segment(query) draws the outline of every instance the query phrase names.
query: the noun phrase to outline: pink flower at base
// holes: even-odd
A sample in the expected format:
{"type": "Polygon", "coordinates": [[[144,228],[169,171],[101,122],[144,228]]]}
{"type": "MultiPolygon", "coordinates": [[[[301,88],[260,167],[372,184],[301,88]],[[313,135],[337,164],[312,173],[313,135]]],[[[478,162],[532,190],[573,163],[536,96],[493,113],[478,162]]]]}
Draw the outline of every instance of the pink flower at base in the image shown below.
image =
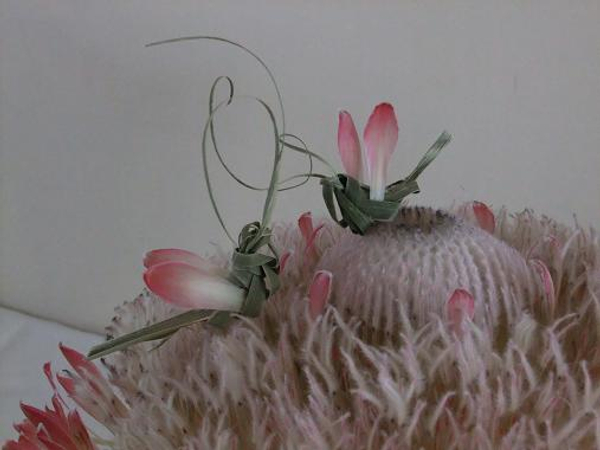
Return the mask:
{"type": "Polygon", "coordinates": [[[145,270],[143,278],[149,290],[165,301],[184,308],[193,309],[211,309],[227,311],[238,311],[241,307],[245,297],[244,290],[236,286],[226,279],[227,271],[189,251],[177,249],[161,249],[148,252],[144,259],[145,270]]]}
{"type": "MultiPolygon", "coordinates": [[[[365,158],[367,167],[368,183],[370,187],[370,199],[375,200],[384,200],[386,185],[386,177],[387,167],[397,144],[398,136],[398,125],[393,106],[388,103],[381,103],[374,108],[365,128],[363,137],[366,149],[365,158]]],[[[351,116],[347,111],[341,111],[339,115],[338,136],[338,149],[344,168],[349,176],[360,180],[362,161],[361,149],[357,131],[351,116]]]]}
{"type": "Polygon", "coordinates": [[[107,380],[93,362],[89,361],[84,355],[69,347],[59,343],[60,350],[73,369],[75,373],[65,370],[62,375],[57,375],[57,379],[62,388],[67,392],[68,396],[76,402],[85,412],[110,428],[120,418],[127,416],[128,410],[124,403],[117,397],[107,380]]]}
{"type": "Polygon", "coordinates": [[[51,404],[43,410],[27,404],[21,403],[21,409],[26,419],[22,422],[13,426],[19,434],[18,440],[12,440],[4,443],[3,450],[97,450],[77,410],[69,410],[66,404],[57,392],[49,362],[44,367],[44,371],[54,391],[51,404]]]}

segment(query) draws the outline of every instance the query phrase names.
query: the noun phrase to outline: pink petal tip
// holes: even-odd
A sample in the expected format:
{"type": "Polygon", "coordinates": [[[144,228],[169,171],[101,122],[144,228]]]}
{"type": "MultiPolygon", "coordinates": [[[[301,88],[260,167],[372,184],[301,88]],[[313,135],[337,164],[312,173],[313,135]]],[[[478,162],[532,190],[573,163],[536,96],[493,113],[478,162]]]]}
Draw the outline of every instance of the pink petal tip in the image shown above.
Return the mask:
{"type": "Polygon", "coordinates": [[[339,112],[338,133],[338,149],[342,163],[347,175],[358,180],[361,175],[362,158],[360,144],[358,134],[351,115],[346,111],[339,112]]]}
{"type": "Polygon", "coordinates": [[[489,233],[493,234],[495,229],[495,217],[491,209],[487,205],[483,203],[478,201],[474,201],[472,206],[474,214],[480,227],[489,233]]]}
{"type": "Polygon", "coordinates": [[[314,276],[309,291],[309,309],[310,317],[314,320],[320,315],[322,314],[329,299],[331,294],[331,285],[333,276],[331,272],[323,270],[319,270],[314,276]]]}
{"type": "Polygon", "coordinates": [[[306,255],[310,257],[317,257],[317,252],[315,244],[316,240],[317,237],[320,231],[324,228],[325,224],[322,224],[318,226],[318,227],[314,229],[309,238],[306,244],[305,252],[305,256],[306,255]]]}
{"type": "Polygon", "coordinates": [[[371,199],[376,200],[384,200],[387,166],[396,146],[398,138],[398,125],[396,116],[392,105],[388,103],[381,103],[375,107],[369,119],[364,131],[364,141],[366,149],[366,159],[369,177],[371,192],[371,199]]]}
{"type": "Polygon", "coordinates": [[[454,331],[460,335],[462,322],[464,318],[468,318],[472,320],[474,316],[474,306],[475,308],[474,297],[469,292],[464,289],[456,289],[449,299],[446,306],[447,310],[447,316],[454,331]]]}
{"type": "Polygon", "coordinates": [[[75,395],[75,381],[70,377],[64,376],[57,374],[57,379],[59,383],[71,398],[75,395]]]}
{"type": "Polygon", "coordinates": [[[312,212],[304,212],[298,219],[298,226],[305,242],[308,243],[313,232],[313,227],[312,212]]]}
{"type": "Polygon", "coordinates": [[[65,358],[73,368],[81,377],[86,379],[92,376],[101,379],[102,376],[98,368],[82,354],[75,350],[61,343],[60,342],[59,347],[65,358]]]}

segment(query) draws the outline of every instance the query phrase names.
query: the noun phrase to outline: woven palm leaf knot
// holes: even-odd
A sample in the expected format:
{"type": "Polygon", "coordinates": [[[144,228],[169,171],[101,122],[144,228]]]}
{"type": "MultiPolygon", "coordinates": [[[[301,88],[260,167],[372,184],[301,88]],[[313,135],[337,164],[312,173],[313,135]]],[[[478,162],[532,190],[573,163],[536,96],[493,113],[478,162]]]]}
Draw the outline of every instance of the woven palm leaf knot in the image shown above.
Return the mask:
{"type": "MultiPolygon", "coordinates": [[[[271,248],[270,243],[271,234],[269,229],[261,227],[259,222],[253,222],[243,227],[238,239],[238,247],[234,250],[231,260],[231,268],[228,279],[234,284],[244,290],[246,295],[238,314],[249,317],[255,317],[259,316],[264,302],[280,288],[279,275],[279,262],[277,256],[269,255],[259,252],[266,246],[271,248]]],[[[226,325],[231,319],[231,311],[219,311],[214,314],[209,323],[213,325],[222,326],[226,325]]]]}
{"type": "Polygon", "coordinates": [[[423,171],[437,156],[443,147],[451,141],[451,135],[444,131],[425,154],[412,172],[405,178],[386,186],[384,190],[384,196],[381,200],[373,198],[371,186],[360,182],[356,177],[356,170],[352,175],[340,173],[332,177],[321,179],[323,199],[332,218],[342,227],[348,227],[355,234],[364,235],[369,228],[378,222],[389,222],[395,219],[405,197],[411,194],[421,192],[416,179],[423,171]],[[339,218],[336,209],[336,204],[341,216],[339,218]]]}

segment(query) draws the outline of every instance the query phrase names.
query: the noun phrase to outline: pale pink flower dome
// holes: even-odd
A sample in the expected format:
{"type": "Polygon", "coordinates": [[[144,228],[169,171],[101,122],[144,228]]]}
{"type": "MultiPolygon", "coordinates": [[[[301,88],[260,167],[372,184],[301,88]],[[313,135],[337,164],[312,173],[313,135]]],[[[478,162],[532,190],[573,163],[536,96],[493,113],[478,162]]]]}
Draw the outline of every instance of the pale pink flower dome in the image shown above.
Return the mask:
{"type": "Polygon", "coordinates": [[[317,267],[332,272],[334,282],[332,303],[337,307],[359,317],[376,330],[394,331],[401,319],[399,303],[403,304],[406,312],[417,325],[423,325],[436,315],[444,318],[446,303],[456,289],[464,289],[471,293],[475,300],[474,322],[496,326],[504,305],[516,305],[533,296],[538,290],[537,277],[520,253],[491,234],[459,217],[429,208],[411,207],[401,209],[395,222],[375,225],[364,237],[347,232],[325,251],[317,267]]]}

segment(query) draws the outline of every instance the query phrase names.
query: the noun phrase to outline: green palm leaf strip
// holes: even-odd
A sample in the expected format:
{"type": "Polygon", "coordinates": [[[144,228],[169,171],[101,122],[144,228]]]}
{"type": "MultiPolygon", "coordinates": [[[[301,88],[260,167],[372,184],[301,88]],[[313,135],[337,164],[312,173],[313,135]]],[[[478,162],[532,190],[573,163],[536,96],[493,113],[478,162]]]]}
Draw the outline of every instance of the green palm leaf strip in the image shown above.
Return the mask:
{"type": "Polygon", "coordinates": [[[183,327],[189,326],[206,320],[212,315],[214,311],[208,310],[191,310],[171,318],[161,321],[128,334],[108,340],[101,344],[92,347],[88,354],[88,359],[94,359],[105,356],[116,351],[123,350],[132,345],[153,340],[168,338],[174,333],[183,327]]]}

